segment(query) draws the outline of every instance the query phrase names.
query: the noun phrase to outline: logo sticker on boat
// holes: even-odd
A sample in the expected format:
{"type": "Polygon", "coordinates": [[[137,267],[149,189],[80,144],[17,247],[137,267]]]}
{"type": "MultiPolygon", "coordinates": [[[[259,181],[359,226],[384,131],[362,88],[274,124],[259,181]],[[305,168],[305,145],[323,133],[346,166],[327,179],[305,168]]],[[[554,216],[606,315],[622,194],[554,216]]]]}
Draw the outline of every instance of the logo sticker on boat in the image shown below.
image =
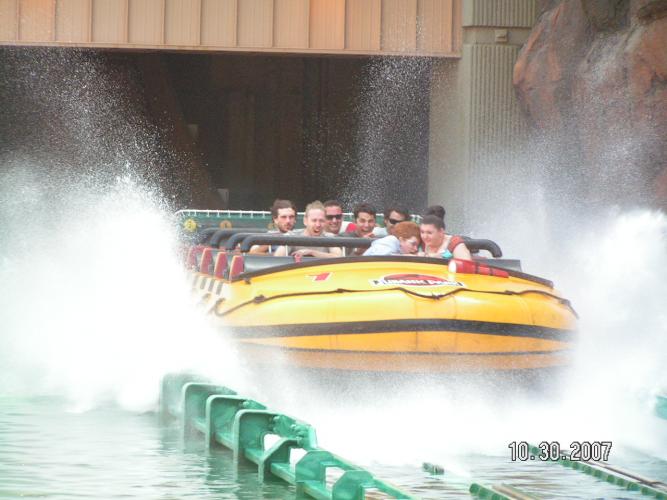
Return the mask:
{"type": "Polygon", "coordinates": [[[448,280],[438,276],[418,274],[393,274],[391,275],[387,275],[377,279],[370,280],[370,283],[374,286],[412,286],[427,287],[448,286],[461,287],[466,286],[461,282],[448,280]]]}
{"type": "Polygon", "coordinates": [[[330,272],[325,272],[315,275],[306,275],[306,277],[311,279],[312,281],[317,282],[325,281],[333,274],[330,272]]]}

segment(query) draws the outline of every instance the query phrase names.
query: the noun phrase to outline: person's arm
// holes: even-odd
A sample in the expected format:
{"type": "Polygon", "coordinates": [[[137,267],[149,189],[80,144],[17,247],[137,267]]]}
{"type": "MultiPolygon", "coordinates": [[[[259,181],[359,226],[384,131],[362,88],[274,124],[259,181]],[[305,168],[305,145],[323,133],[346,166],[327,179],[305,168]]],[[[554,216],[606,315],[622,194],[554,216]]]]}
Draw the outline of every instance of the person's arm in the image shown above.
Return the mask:
{"type": "Polygon", "coordinates": [[[342,249],[339,247],[331,247],[329,250],[327,257],[342,257],[343,255],[342,249]]]}
{"type": "Polygon", "coordinates": [[[341,257],[342,253],[339,247],[332,247],[329,252],[325,252],[309,248],[300,249],[292,253],[292,255],[310,256],[320,258],[326,258],[341,257]]]}
{"type": "Polygon", "coordinates": [[[471,254],[465,243],[459,243],[454,249],[452,253],[454,258],[468,260],[472,260],[471,254]]]}
{"type": "Polygon", "coordinates": [[[253,245],[250,249],[248,253],[251,254],[268,254],[270,249],[269,245],[253,245]]]}
{"type": "Polygon", "coordinates": [[[281,257],[288,256],[288,247],[285,245],[281,245],[283,246],[278,247],[274,253],[272,254],[277,257],[281,257]]]}

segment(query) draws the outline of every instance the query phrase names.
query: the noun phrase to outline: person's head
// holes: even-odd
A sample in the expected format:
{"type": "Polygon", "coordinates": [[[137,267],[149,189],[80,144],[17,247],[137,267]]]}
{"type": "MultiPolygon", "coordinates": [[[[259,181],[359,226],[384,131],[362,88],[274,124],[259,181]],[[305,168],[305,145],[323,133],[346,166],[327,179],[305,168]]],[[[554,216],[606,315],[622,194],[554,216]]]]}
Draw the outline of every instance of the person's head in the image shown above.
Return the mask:
{"type": "Polygon", "coordinates": [[[326,230],[334,234],[339,234],[342,225],[343,215],[343,211],[341,203],[336,200],[329,200],[324,203],[324,205],[326,224],[326,230]]]}
{"type": "Polygon", "coordinates": [[[443,220],[445,219],[446,212],[444,207],[440,205],[432,205],[427,208],[424,214],[424,216],[426,216],[433,215],[438,217],[443,220]]]}
{"type": "Polygon", "coordinates": [[[320,236],[324,233],[326,220],[325,217],[325,209],[323,204],[318,200],[307,205],[304,214],[304,224],[307,235],[312,236],[320,236]]]}
{"type": "Polygon", "coordinates": [[[365,203],[361,203],[354,208],[353,213],[358,233],[364,236],[370,234],[375,226],[376,216],[376,209],[365,203]]]}
{"type": "Polygon", "coordinates": [[[271,208],[271,213],[274,225],[280,232],[285,233],[292,230],[294,227],[296,219],[296,209],[293,203],[288,200],[276,199],[271,208]]]}
{"type": "Polygon", "coordinates": [[[400,222],[394,225],[394,231],[393,235],[397,237],[399,241],[400,249],[401,254],[417,254],[421,242],[420,233],[420,229],[419,225],[411,221],[403,221],[405,222],[400,222]]]}
{"type": "Polygon", "coordinates": [[[427,215],[422,218],[420,229],[420,235],[423,242],[426,247],[434,248],[442,246],[445,236],[445,225],[443,219],[435,215],[427,215]]]}
{"type": "Polygon", "coordinates": [[[408,211],[402,208],[391,207],[384,210],[384,223],[388,234],[394,234],[393,230],[394,230],[395,225],[401,222],[410,220],[410,215],[408,211]]]}

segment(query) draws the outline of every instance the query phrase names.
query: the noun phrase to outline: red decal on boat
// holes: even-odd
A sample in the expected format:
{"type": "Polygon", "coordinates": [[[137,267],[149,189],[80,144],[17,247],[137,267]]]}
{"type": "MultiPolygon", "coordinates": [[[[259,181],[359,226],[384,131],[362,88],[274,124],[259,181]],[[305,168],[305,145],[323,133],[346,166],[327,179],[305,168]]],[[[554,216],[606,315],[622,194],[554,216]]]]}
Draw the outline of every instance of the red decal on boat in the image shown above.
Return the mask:
{"type": "Polygon", "coordinates": [[[370,280],[371,284],[375,286],[418,286],[422,287],[439,286],[454,286],[461,287],[465,285],[461,282],[448,280],[442,277],[430,275],[416,274],[394,274],[384,276],[378,279],[370,280]]]}
{"type": "Polygon", "coordinates": [[[307,277],[313,279],[311,280],[317,282],[321,281],[325,281],[330,277],[332,273],[330,272],[325,272],[315,275],[307,275],[307,277]]]}

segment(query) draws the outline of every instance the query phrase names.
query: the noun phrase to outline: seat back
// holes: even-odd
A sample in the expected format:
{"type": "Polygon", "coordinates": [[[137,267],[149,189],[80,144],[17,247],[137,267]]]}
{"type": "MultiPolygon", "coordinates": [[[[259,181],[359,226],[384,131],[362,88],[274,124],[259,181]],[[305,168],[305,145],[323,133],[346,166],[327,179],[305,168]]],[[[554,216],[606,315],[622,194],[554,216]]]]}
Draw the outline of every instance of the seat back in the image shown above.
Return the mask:
{"type": "Polygon", "coordinates": [[[244,262],[244,272],[253,272],[272,267],[294,263],[295,261],[294,257],[290,256],[286,257],[279,257],[259,255],[246,255],[244,262]]]}
{"type": "Polygon", "coordinates": [[[198,270],[201,262],[203,252],[208,247],[204,245],[194,245],[189,248],[187,253],[185,265],[187,270],[198,270]]]}

